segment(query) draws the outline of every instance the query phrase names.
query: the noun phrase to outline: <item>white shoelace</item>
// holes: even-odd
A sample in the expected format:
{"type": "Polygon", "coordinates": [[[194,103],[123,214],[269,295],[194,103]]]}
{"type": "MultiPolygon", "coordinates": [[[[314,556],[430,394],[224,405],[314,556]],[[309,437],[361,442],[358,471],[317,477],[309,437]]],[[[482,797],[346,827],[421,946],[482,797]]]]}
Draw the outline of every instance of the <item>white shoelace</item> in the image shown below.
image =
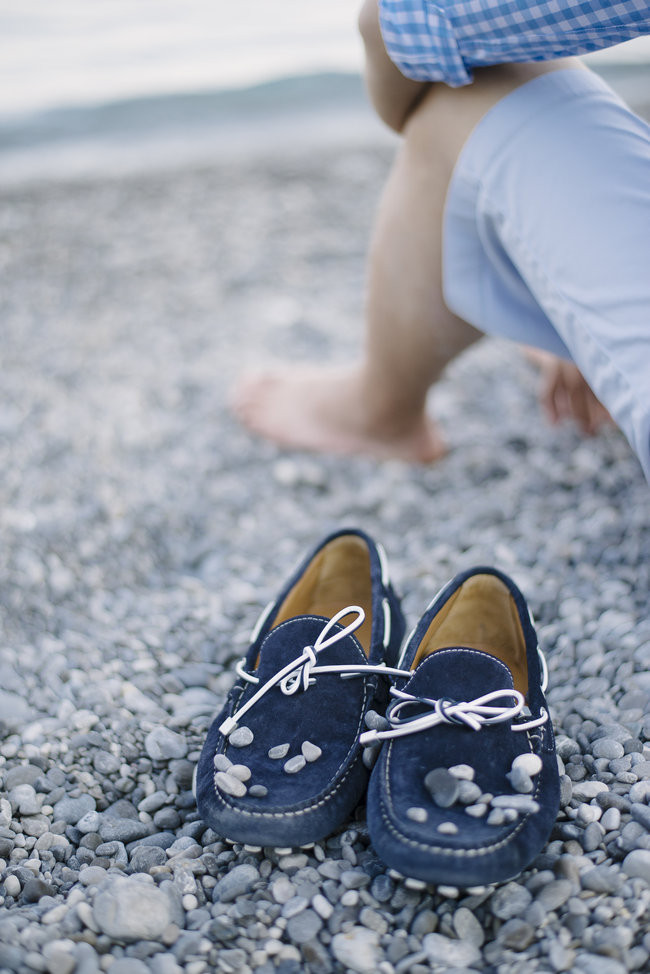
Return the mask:
{"type": "MultiPolygon", "coordinates": [[[[496,690],[468,702],[417,697],[391,686],[390,693],[399,700],[391,706],[386,716],[390,726],[384,730],[370,730],[360,735],[360,743],[364,746],[389,738],[415,733],[441,723],[463,724],[479,731],[482,726],[514,719],[520,716],[526,704],[523,694],[513,689],[496,690]],[[402,710],[414,704],[427,706],[429,711],[411,718],[399,716],[402,710]],[[495,701],[505,697],[514,702],[511,706],[490,705],[495,701]]],[[[260,687],[247,702],[221,724],[219,730],[225,737],[232,732],[244,716],[269,690],[278,684],[284,696],[291,696],[301,689],[305,691],[315,682],[317,674],[338,674],[342,679],[376,674],[410,679],[412,671],[389,667],[384,664],[348,664],[318,665],[317,657],[320,652],[357,630],[365,621],[365,612],[360,606],[352,605],[339,610],[325,625],[312,646],[305,646],[301,655],[283,667],[260,687]],[[353,613],[357,617],[344,628],[330,634],[340,620],[353,613]]],[[[547,711],[542,707],[540,718],[512,725],[512,731],[520,731],[539,726],[549,720],[547,711]]],[[[260,680],[245,670],[245,659],[236,665],[236,672],[246,683],[259,684],[260,680]]],[[[545,658],[538,646],[538,651],[542,667],[542,690],[546,689],[548,674],[545,658]]]]}

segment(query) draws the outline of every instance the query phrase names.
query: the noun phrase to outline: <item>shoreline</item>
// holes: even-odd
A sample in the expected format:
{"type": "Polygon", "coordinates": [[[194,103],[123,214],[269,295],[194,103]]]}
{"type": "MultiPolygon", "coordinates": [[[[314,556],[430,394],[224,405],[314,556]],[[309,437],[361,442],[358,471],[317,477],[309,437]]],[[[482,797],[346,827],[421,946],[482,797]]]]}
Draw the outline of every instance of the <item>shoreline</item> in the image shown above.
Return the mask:
{"type": "MultiPolygon", "coordinates": [[[[252,154],[283,155],[319,147],[395,142],[395,137],[378,120],[369,104],[360,74],[329,72],[281,79],[247,87],[141,97],[94,105],[53,109],[23,116],[0,118],[0,186],[19,185],[33,181],[115,176],[246,158],[252,154]]],[[[604,62],[591,65],[637,113],[650,118],[650,64],[604,62]]]]}

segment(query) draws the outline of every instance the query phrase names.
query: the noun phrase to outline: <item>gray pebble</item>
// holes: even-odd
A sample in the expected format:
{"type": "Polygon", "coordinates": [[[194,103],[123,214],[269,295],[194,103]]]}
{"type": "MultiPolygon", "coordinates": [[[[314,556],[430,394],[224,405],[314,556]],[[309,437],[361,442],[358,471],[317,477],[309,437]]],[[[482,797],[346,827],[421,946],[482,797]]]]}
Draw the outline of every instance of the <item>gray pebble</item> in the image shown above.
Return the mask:
{"type": "Polygon", "coordinates": [[[532,925],[524,920],[515,917],[506,921],[500,929],[497,937],[499,942],[507,948],[520,952],[525,950],[532,942],[535,936],[535,930],[532,925]]]}
{"type": "Polygon", "coordinates": [[[238,779],[243,782],[247,782],[251,777],[251,771],[248,766],[241,764],[232,764],[227,770],[227,774],[238,779]]]}
{"type": "Polygon", "coordinates": [[[409,807],[406,812],[407,817],[415,822],[422,823],[426,822],[428,819],[428,814],[425,808],[419,807],[409,807]]]}
{"type": "Polygon", "coordinates": [[[114,939],[130,942],[141,940],[159,940],[168,926],[175,920],[171,900],[160,887],[141,881],[137,877],[129,878],[114,877],[108,886],[100,890],[95,899],[93,910],[93,917],[101,932],[114,939]]]}
{"type": "Polygon", "coordinates": [[[144,846],[140,845],[132,852],[130,860],[130,868],[132,872],[138,872],[147,873],[156,866],[166,865],[167,859],[166,851],[158,846],[144,846]]]}
{"type": "Polygon", "coordinates": [[[227,772],[216,772],[214,779],[215,784],[218,789],[226,794],[235,797],[244,797],[248,791],[243,781],[231,775],[227,772]]]}
{"type": "Polygon", "coordinates": [[[467,764],[461,764],[452,766],[448,769],[450,774],[451,774],[459,780],[474,781],[475,775],[475,769],[471,766],[467,764]]]}
{"type": "Polygon", "coordinates": [[[361,926],[353,925],[343,933],[338,933],[332,938],[331,949],[337,961],[346,969],[363,974],[375,974],[382,959],[379,944],[379,935],[374,931],[361,926]]]}
{"type": "Polygon", "coordinates": [[[215,884],[213,895],[213,903],[228,903],[249,892],[260,877],[258,870],[251,864],[243,864],[235,866],[215,884]]]}
{"type": "Polygon", "coordinates": [[[525,913],[532,901],[532,895],[528,889],[518,883],[511,882],[498,888],[490,900],[491,909],[495,916],[502,920],[507,920],[514,917],[518,917],[525,913]]]}
{"type": "Polygon", "coordinates": [[[623,757],[625,752],[623,745],[617,741],[609,738],[601,738],[592,744],[592,753],[595,758],[603,758],[609,760],[614,760],[623,757]]]}
{"type": "Polygon", "coordinates": [[[182,758],[186,756],[188,748],[186,739],[181,735],[163,726],[158,726],[151,730],[145,737],[145,748],[150,758],[156,761],[165,761],[182,758]]]}
{"type": "Polygon", "coordinates": [[[372,744],[364,748],[362,756],[362,760],[364,765],[368,770],[372,770],[378,758],[381,748],[381,743],[377,742],[376,744],[372,744]]]}
{"type": "Polygon", "coordinates": [[[457,834],[459,830],[457,826],[452,822],[447,821],[440,823],[437,827],[437,831],[442,834],[447,835],[453,835],[457,834]]]}
{"type": "Polygon", "coordinates": [[[542,766],[542,760],[538,755],[531,753],[525,753],[518,756],[512,761],[511,771],[520,770],[524,772],[529,776],[533,777],[541,772],[542,766]]]}
{"type": "Polygon", "coordinates": [[[459,783],[458,778],[453,775],[445,768],[439,767],[427,773],[424,780],[425,786],[431,795],[435,803],[438,807],[445,808],[451,807],[457,800],[459,792],[459,783]]]}
{"type": "Polygon", "coordinates": [[[91,795],[85,794],[77,798],[65,797],[55,804],[53,810],[53,821],[63,821],[69,824],[76,825],[86,813],[95,811],[96,807],[96,801],[91,795]]]}
{"type": "Polygon", "coordinates": [[[485,816],[488,810],[488,805],[484,803],[477,803],[477,804],[466,806],[465,809],[466,814],[470,815],[471,817],[478,818],[485,816]]]}
{"type": "Polygon", "coordinates": [[[506,776],[515,791],[522,794],[528,794],[533,791],[534,786],[531,778],[524,768],[520,767],[514,767],[506,776]]]}
{"type": "Polygon", "coordinates": [[[643,879],[650,887],[650,851],[643,849],[635,849],[629,853],[623,861],[622,868],[626,875],[632,878],[637,877],[643,879]]]}
{"type": "Polygon", "coordinates": [[[246,726],[242,725],[235,728],[230,734],[228,738],[229,744],[237,748],[242,748],[251,744],[254,739],[254,736],[252,730],[246,726]]]}
{"type": "Polygon", "coordinates": [[[602,828],[598,822],[595,821],[588,824],[584,831],[581,843],[585,852],[591,852],[596,850],[600,845],[602,841],[604,833],[602,828]]]}
{"type": "Polygon", "coordinates": [[[288,753],[291,746],[287,743],[271,747],[268,752],[268,757],[273,760],[280,760],[284,758],[288,753]]]}
{"type": "Polygon", "coordinates": [[[471,805],[476,804],[481,796],[481,789],[474,782],[464,779],[460,779],[458,786],[458,801],[464,805],[471,805]]]}
{"type": "Polygon", "coordinates": [[[555,879],[545,884],[537,894],[536,899],[546,911],[550,912],[556,910],[565,904],[572,894],[574,889],[573,884],[567,879],[555,879]]]}
{"type": "Polygon", "coordinates": [[[322,749],[306,739],[301,746],[301,751],[306,761],[310,763],[318,760],[322,753],[322,749]]]}
{"type": "Polygon", "coordinates": [[[365,721],[366,725],[370,730],[385,731],[390,727],[390,721],[384,716],[379,714],[373,710],[369,710],[365,716],[365,721]]]}
{"type": "Polygon", "coordinates": [[[501,826],[505,824],[507,820],[506,818],[505,809],[496,807],[491,810],[487,818],[487,824],[493,826],[501,826]]]}
{"type": "Polygon", "coordinates": [[[284,771],[288,774],[294,774],[302,770],[306,765],[306,759],[301,753],[300,755],[296,755],[288,760],[284,765],[284,771]]]}
{"type": "Polygon", "coordinates": [[[485,934],[482,925],[471,910],[465,907],[459,907],[455,912],[453,916],[453,927],[460,941],[472,944],[475,948],[481,948],[484,942],[485,934]]]}
{"type": "Polygon", "coordinates": [[[232,764],[231,760],[223,753],[216,753],[214,757],[213,763],[216,771],[221,771],[225,772],[228,771],[232,764]]]}
{"type": "Polygon", "coordinates": [[[430,965],[443,966],[451,968],[473,968],[481,961],[481,951],[471,943],[449,938],[438,933],[429,933],[422,939],[422,946],[428,958],[430,965]]]}
{"type": "Polygon", "coordinates": [[[250,786],[248,790],[248,795],[254,798],[261,798],[265,797],[268,793],[268,789],[263,785],[259,784],[255,784],[250,786]]]}
{"type": "Polygon", "coordinates": [[[292,942],[300,944],[305,944],[317,937],[323,925],[323,921],[314,910],[309,909],[305,909],[297,915],[290,918],[287,924],[287,934],[292,942]]]}
{"type": "Polygon", "coordinates": [[[638,802],[632,804],[630,810],[632,817],[635,821],[643,826],[646,830],[650,830],[650,806],[638,802]]]}

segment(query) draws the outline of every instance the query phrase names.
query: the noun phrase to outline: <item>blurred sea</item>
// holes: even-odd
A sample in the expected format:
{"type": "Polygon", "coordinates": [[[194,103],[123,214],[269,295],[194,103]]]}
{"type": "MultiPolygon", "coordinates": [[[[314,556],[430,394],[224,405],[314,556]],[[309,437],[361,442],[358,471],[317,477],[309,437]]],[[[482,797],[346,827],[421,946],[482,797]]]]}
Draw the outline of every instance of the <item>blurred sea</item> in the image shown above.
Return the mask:
{"type": "MultiPolygon", "coordinates": [[[[8,181],[182,162],[226,153],[281,150],[288,140],[359,138],[379,128],[367,106],[360,77],[362,52],[356,29],[357,0],[333,0],[317,4],[302,0],[239,0],[230,4],[217,0],[0,0],[0,179],[8,181]]],[[[650,38],[643,38],[592,57],[591,61],[631,102],[650,102],[650,38]]]]}

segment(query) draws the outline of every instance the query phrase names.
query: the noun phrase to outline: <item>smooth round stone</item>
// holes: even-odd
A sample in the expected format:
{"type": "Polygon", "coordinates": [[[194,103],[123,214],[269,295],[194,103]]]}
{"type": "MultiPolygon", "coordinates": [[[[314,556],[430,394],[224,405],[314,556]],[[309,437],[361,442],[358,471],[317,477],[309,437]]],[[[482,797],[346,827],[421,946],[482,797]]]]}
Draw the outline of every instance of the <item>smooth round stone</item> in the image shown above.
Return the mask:
{"type": "Polygon", "coordinates": [[[428,819],[428,814],[425,808],[419,807],[409,807],[406,812],[407,817],[415,822],[422,823],[426,822],[428,819]]]}
{"type": "Polygon", "coordinates": [[[484,944],[485,934],[482,925],[471,910],[465,907],[461,907],[455,911],[453,918],[453,925],[460,941],[469,943],[478,948],[484,944]]]}
{"type": "Polygon", "coordinates": [[[464,779],[460,779],[458,787],[458,801],[464,805],[472,805],[477,803],[481,796],[482,792],[478,785],[471,781],[464,779]]]}
{"type": "Polygon", "coordinates": [[[465,809],[466,814],[470,815],[471,817],[478,818],[485,816],[488,810],[488,805],[484,803],[477,803],[477,804],[466,806],[465,809]]]}
{"type": "Polygon", "coordinates": [[[9,794],[9,799],[13,805],[17,808],[21,816],[29,816],[38,814],[42,806],[42,799],[39,799],[33,786],[29,784],[21,784],[14,787],[9,794]]]}
{"type": "Polygon", "coordinates": [[[344,932],[338,933],[332,938],[331,949],[337,961],[347,970],[352,971],[356,974],[375,974],[382,959],[382,955],[379,943],[380,938],[378,932],[359,926],[353,926],[344,932]]]}
{"type": "Polygon", "coordinates": [[[254,739],[254,735],[251,729],[246,726],[239,726],[234,729],[229,736],[228,741],[233,747],[242,748],[251,744],[254,739]]]}
{"type": "Polygon", "coordinates": [[[453,835],[457,834],[459,830],[455,823],[451,822],[443,822],[438,825],[437,830],[440,834],[449,835],[453,835]]]}
{"type": "Polygon", "coordinates": [[[513,768],[506,776],[515,791],[521,794],[528,794],[533,791],[534,786],[530,775],[521,767],[513,767],[513,768]]]}
{"type": "Polygon", "coordinates": [[[497,807],[492,809],[489,814],[487,820],[487,824],[494,826],[501,826],[506,823],[506,819],[505,810],[497,807]]]}
{"type": "Polygon", "coordinates": [[[519,755],[513,760],[511,768],[514,772],[515,769],[522,769],[527,775],[532,776],[539,774],[542,768],[542,761],[539,756],[531,753],[527,753],[519,755]]]}
{"type": "Polygon", "coordinates": [[[362,758],[363,764],[368,770],[372,770],[376,762],[381,749],[381,742],[377,742],[377,743],[366,746],[363,751],[362,758]]]}
{"type": "Polygon", "coordinates": [[[39,766],[27,764],[14,767],[6,771],[4,781],[4,790],[9,792],[18,785],[26,784],[33,785],[39,778],[43,776],[43,771],[39,766]]]}
{"type": "Polygon", "coordinates": [[[607,784],[603,782],[595,780],[573,782],[573,797],[576,801],[581,802],[589,801],[601,793],[609,791],[607,784]]]}
{"type": "Polygon", "coordinates": [[[457,778],[450,773],[448,769],[440,767],[428,772],[424,780],[425,786],[431,795],[435,803],[438,807],[445,808],[451,807],[457,800],[459,792],[459,782],[457,778]]]}
{"type": "Polygon", "coordinates": [[[295,774],[302,770],[306,765],[306,759],[301,753],[300,755],[296,755],[288,760],[284,765],[284,771],[288,774],[295,774]]]}
{"type": "Polygon", "coordinates": [[[95,811],[96,807],[96,800],[90,795],[84,794],[76,798],[64,797],[54,805],[53,812],[53,821],[63,821],[69,824],[75,825],[89,812],[95,811]]]}
{"type": "Polygon", "coordinates": [[[602,815],[600,822],[606,833],[618,830],[620,828],[621,820],[621,815],[620,810],[614,807],[609,807],[602,815]]]}
{"type": "Polygon", "coordinates": [[[475,770],[472,766],[465,764],[459,764],[449,768],[449,773],[458,779],[469,781],[474,781],[475,775],[475,770]]]}
{"type": "Polygon", "coordinates": [[[234,867],[219,880],[213,889],[213,903],[225,903],[230,902],[249,892],[260,877],[258,870],[251,864],[242,864],[234,867]]]}
{"type": "Polygon", "coordinates": [[[284,758],[288,754],[290,747],[289,743],[285,743],[270,748],[268,752],[268,757],[273,760],[280,760],[284,758]]]}
{"type": "Polygon", "coordinates": [[[520,918],[512,918],[504,923],[500,929],[497,937],[498,941],[508,948],[520,952],[526,949],[533,942],[535,935],[535,930],[533,926],[520,918]]]}
{"type": "Polygon", "coordinates": [[[610,738],[600,738],[593,743],[592,750],[593,758],[603,758],[609,760],[613,760],[624,757],[625,750],[623,745],[617,741],[610,738]]]}
{"type": "Polygon", "coordinates": [[[248,766],[240,764],[232,764],[227,771],[229,775],[238,779],[243,782],[248,781],[251,777],[251,771],[248,766]]]}
{"type": "Polygon", "coordinates": [[[521,916],[525,912],[532,901],[532,895],[528,889],[517,883],[511,882],[497,889],[490,901],[491,909],[495,916],[503,920],[507,920],[513,917],[521,916]]]}
{"type": "Polygon", "coordinates": [[[95,899],[93,911],[94,920],[101,932],[114,939],[129,942],[142,940],[159,941],[165,930],[174,919],[174,912],[171,898],[160,888],[133,878],[116,877],[111,881],[110,885],[100,890],[95,899]]]}
{"type": "Polygon", "coordinates": [[[219,771],[228,771],[232,764],[230,760],[225,754],[221,753],[215,754],[213,763],[216,770],[219,771]]]}
{"type": "Polygon", "coordinates": [[[310,763],[316,761],[321,756],[322,752],[321,748],[306,739],[301,746],[301,751],[306,761],[310,763]]]}
{"type": "Polygon", "coordinates": [[[573,891],[573,884],[567,879],[557,879],[551,881],[543,886],[537,894],[537,902],[541,904],[545,911],[553,911],[564,905],[572,895],[573,891]]]}
{"type": "Polygon", "coordinates": [[[323,925],[323,921],[314,910],[306,909],[289,919],[287,925],[287,933],[292,943],[305,944],[315,939],[323,925]]]}
{"type": "Polygon", "coordinates": [[[258,784],[254,784],[248,789],[248,793],[250,797],[257,798],[261,798],[265,797],[268,793],[268,789],[264,785],[258,784]]]}
{"type": "Polygon", "coordinates": [[[158,726],[151,730],[145,737],[145,748],[149,757],[156,761],[164,761],[185,758],[188,748],[186,739],[181,735],[163,726],[158,726]]]}
{"type": "Polygon", "coordinates": [[[430,964],[438,968],[473,968],[481,962],[481,953],[478,947],[469,942],[449,938],[437,933],[429,933],[423,938],[422,945],[430,964]]]}
{"type": "Polygon", "coordinates": [[[643,879],[650,887],[650,851],[643,849],[635,849],[627,855],[622,864],[622,868],[626,875],[631,878],[637,877],[643,879]]]}
{"type": "Polygon", "coordinates": [[[234,797],[244,797],[247,792],[246,785],[239,779],[226,772],[217,772],[214,779],[216,787],[223,792],[234,797]]]}
{"type": "Polygon", "coordinates": [[[20,881],[16,875],[10,875],[5,878],[4,885],[6,894],[15,898],[18,897],[21,891],[21,886],[20,881]]]}
{"type": "Polygon", "coordinates": [[[379,714],[373,710],[369,710],[365,716],[365,722],[367,727],[371,730],[384,731],[390,727],[390,721],[384,716],[379,714]]]}

